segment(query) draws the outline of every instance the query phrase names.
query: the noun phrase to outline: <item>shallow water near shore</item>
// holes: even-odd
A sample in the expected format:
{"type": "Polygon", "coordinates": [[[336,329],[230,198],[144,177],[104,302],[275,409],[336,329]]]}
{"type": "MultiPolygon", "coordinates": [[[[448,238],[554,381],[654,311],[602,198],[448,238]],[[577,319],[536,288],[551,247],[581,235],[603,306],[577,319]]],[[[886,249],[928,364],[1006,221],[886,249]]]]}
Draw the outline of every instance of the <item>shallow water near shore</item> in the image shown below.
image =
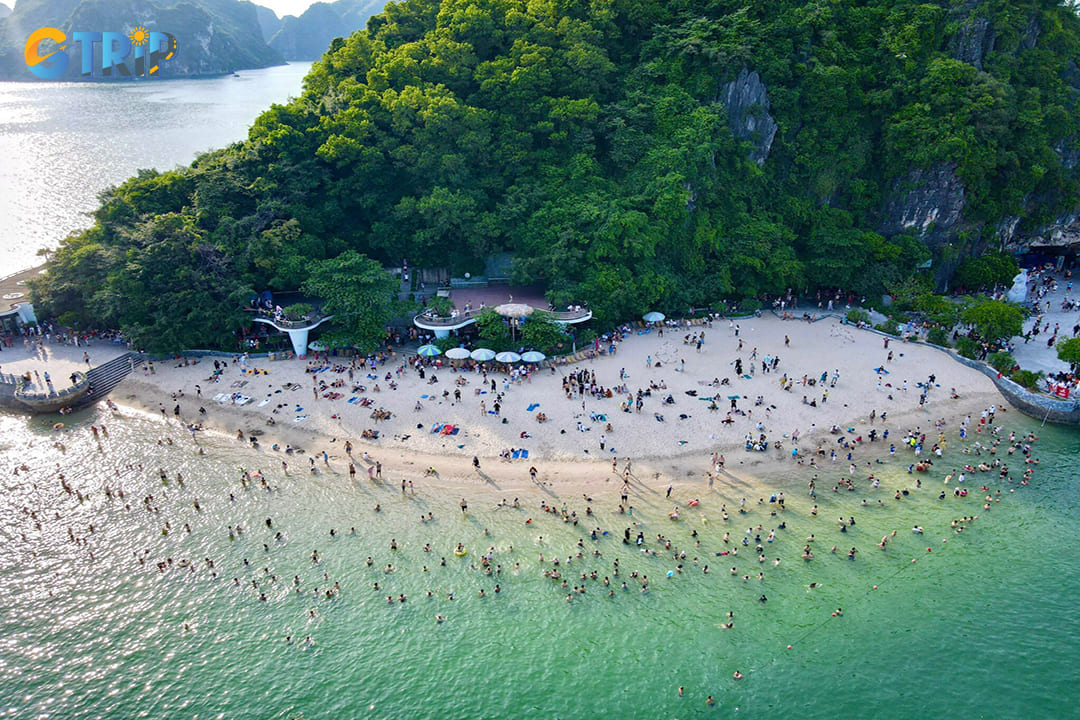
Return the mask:
{"type": "MultiPolygon", "coordinates": [[[[1011,412],[1004,427],[1041,434],[1033,453],[1042,461],[1030,487],[999,485],[992,473],[968,475],[969,498],[939,500],[941,470],[927,475],[918,491],[900,456],[881,472],[882,486],[832,494],[826,471],[818,489],[819,516],[810,517],[804,470],[765,483],[787,494],[787,512],[750,497],[746,516],[735,512],[740,494],[697,480],[664,497],[665,481],[633,484],[634,518],[615,514],[619,482],[595,489],[593,502],[532,489],[518,493],[523,509],[499,508],[478,489],[466,517],[457,509],[460,494],[417,486],[417,494],[403,496],[394,476],[379,485],[349,479],[341,459],[331,460],[332,471],[309,476],[305,457],[293,457],[285,478],[278,453],[245,449],[229,438],[205,436],[201,458],[173,423],[174,445],[156,445],[165,427],[145,416],[87,413],[54,432],[49,421],[1,416],[0,590],[7,599],[0,614],[0,711],[12,717],[96,718],[549,717],[849,717],[1066,717],[1078,671],[1080,498],[1075,431],[1045,427],[1011,412]],[[735,542],[759,523],[768,561],[759,565],[752,542],[737,555],[718,557],[725,529],[735,542]],[[584,584],[588,591],[566,602],[567,591],[541,574],[556,554],[570,587],[584,584]],[[263,470],[273,490],[240,488],[240,468],[263,470]],[[620,541],[631,520],[642,533],[656,558],[620,541]],[[659,532],[688,554],[681,574],[656,540],[659,532]],[[538,510],[541,500],[579,512],[578,527],[538,510]],[[469,569],[491,545],[500,576],[469,569]],[[1003,488],[1002,501],[984,512],[979,484],[1003,488]],[[969,514],[980,518],[958,536],[948,523],[969,514]],[[614,599],[600,580],[578,578],[593,569],[613,579],[614,599]],[[860,548],[855,562],[828,550],[833,544],[860,548]],[[95,423],[109,426],[100,450],[87,429],[95,423]],[[808,534],[816,534],[812,562],[798,557],[808,534]],[[84,502],[60,489],[57,463],[84,502]],[[836,518],[855,515],[857,525],[841,535],[836,518]],[[104,487],[125,489],[126,500],[106,498],[104,487]],[[612,533],[594,543],[588,533],[596,525],[612,533]],[[678,523],[666,516],[676,500],[684,509],[678,523]],[[649,593],[642,593],[634,571],[649,576],[649,593]],[[582,538],[584,558],[565,565],[582,538]],[[231,541],[227,527],[239,524],[245,532],[231,541]],[[875,543],[896,529],[886,552],[875,543]],[[333,600],[323,594],[336,581],[341,591],[333,600]],[[726,501],[732,520],[720,521],[720,505],[726,501]],[[452,553],[459,541],[470,551],[464,558],[452,553]],[[155,564],[169,557],[174,565],[160,573],[155,564]],[[902,501],[892,499],[899,487],[912,490],[902,501]],[[167,485],[158,478],[158,467],[170,470],[167,485]],[[87,544],[69,542],[68,527],[87,544]],[[764,538],[783,521],[773,544],[764,538]],[[148,493],[158,513],[143,509],[148,493]],[[734,611],[734,630],[721,627],[734,611]]],[[[952,432],[948,462],[967,463],[952,432]]]]}

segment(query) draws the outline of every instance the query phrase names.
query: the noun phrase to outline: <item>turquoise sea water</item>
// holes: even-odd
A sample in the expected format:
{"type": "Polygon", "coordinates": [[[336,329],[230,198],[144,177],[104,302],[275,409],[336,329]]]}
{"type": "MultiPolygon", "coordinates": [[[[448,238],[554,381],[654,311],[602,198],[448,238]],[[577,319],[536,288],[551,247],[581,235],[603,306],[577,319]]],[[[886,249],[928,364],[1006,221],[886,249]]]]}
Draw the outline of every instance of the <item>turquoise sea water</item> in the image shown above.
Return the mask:
{"type": "MultiPolygon", "coordinates": [[[[277,454],[243,448],[229,438],[203,438],[208,454],[200,458],[173,423],[174,446],[155,443],[167,430],[153,418],[86,413],[57,434],[49,421],[0,416],[0,595],[0,712],[18,718],[459,718],[542,717],[1059,718],[1076,716],[1072,700],[1080,677],[1077,434],[1011,415],[1004,426],[1041,433],[1034,453],[1042,460],[1031,486],[1003,485],[1003,501],[984,512],[978,484],[1000,487],[988,474],[968,475],[969,498],[938,500],[941,473],[930,474],[919,491],[899,459],[883,473],[882,487],[834,494],[824,472],[813,519],[802,470],[771,481],[787,494],[787,511],[774,517],[751,496],[747,516],[734,512],[741,492],[700,486],[664,498],[665,481],[632,492],[636,520],[656,558],[620,542],[629,518],[615,514],[618,482],[594,491],[595,518],[584,517],[585,499],[528,491],[519,510],[472,498],[468,517],[457,509],[458,495],[418,486],[416,496],[403,496],[392,477],[382,485],[349,481],[340,458],[330,460],[334,471],[308,475],[303,457],[291,459],[292,477],[283,476],[277,454]],[[748,526],[763,525],[762,538],[782,520],[787,523],[759,566],[751,543],[737,558],[716,556],[725,529],[738,541],[748,526]],[[541,574],[556,554],[570,586],[585,584],[588,591],[567,603],[567,592],[541,574]],[[659,532],[688,554],[683,573],[665,577],[675,564],[655,540],[659,532]],[[241,488],[238,467],[263,469],[273,490],[241,488]],[[583,521],[576,527],[538,509],[541,500],[577,511],[583,521]],[[490,545],[503,572],[496,578],[470,568],[490,545]],[[949,529],[951,519],[977,514],[981,518],[959,536],[949,529]],[[600,581],[577,578],[593,569],[613,579],[614,599],[600,581]],[[98,447],[87,429],[105,422],[111,435],[98,447]],[[855,561],[828,552],[833,543],[861,550],[855,561]],[[814,561],[798,557],[808,534],[816,534],[814,561]],[[671,522],[666,513],[676,499],[684,504],[683,520],[671,522]],[[854,514],[857,525],[842,535],[835,520],[854,514]],[[613,533],[593,543],[587,532],[596,525],[613,533]],[[648,574],[650,591],[644,595],[632,572],[648,574]],[[897,533],[884,553],[875,544],[893,528],[897,533]],[[565,565],[581,537],[585,558],[565,565]],[[83,500],[62,490],[56,466],[83,500]],[[104,486],[125,491],[125,500],[106,498],[104,486]],[[724,501],[732,515],[726,527],[718,517],[724,501]],[[341,591],[333,600],[322,593],[336,581],[341,591]],[[240,524],[245,532],[231,541],[227,527],[240,524]],[[452,554],[457,541],[470,551],[463,559],[452,554]],[[900,487],[913,489],[907,499],[892,499],[900,487]],[[172,557],[173,566],[160,573],[155,564],[172,557]],[[168,485],[159,480],[158,467],[169,469],[168,485]],[[736,627],[721,628],[731,610],[736,627]],[[385,602],[405,592],[408,602],[385,602]]],[[[955,438],[946,460],[965,462],[955,438]]]]}

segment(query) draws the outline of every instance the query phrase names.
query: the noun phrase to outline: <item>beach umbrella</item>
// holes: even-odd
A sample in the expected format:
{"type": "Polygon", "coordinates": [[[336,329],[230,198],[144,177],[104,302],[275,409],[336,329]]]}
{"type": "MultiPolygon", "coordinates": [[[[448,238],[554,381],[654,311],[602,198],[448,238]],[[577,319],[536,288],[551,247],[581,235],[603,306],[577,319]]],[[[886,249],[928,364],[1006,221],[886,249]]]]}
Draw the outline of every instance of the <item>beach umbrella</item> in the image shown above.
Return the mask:
{"type": "Polygon", "coordinates": [[[447,358],[454,359],[465,359],[470,357],[470,350],[460,347],[456,347],[448,350],[445,354],[447,358]]]}
{"type": "Polygon", "coordinates": [[[543,361],[546,357],[544,354],[537,351],[529,351],[521,354],[521,360],[531,363],[535,363],[543,361]]]}
{"type": "Polygon", "coordinates": [[[521,361],[521,356],[514,352],[499,352],[495,357],[495,360],[502,363],[515,363],[521,361]]]}
{"type": "Polygon", "coordinates": [[[662,313],[654,311],[647,313],[642,318],[647,322],[660,322],[664,320],[666,316],[662,313]]]}
{"type": "Polygon", "coordinates": [[[474,360],[482,362],[491,360],[495,357],[496,353],[489,349],[483,348],[479,348],[474,350],[470,353],[470,357],[474,360]]]}
{"type": "Polygon", "coordinates": [[[312,342],[308,344],[308,349],[318,352],[322,352],[327,350],[327,346],[325,344],[318,342],[312,342]]]}
{"type": "Polygon", "coordinates": [[[441,351],[436,345],[426,344],[419,347],[417,351],[418,355],[426,357],[434,357],[440,355],[441,351]]]}
{"type": "Polygon", "coordinates": [[[529,315],[536,309],[529,305],[520,303],[507,303],[494,307],[496,313],[503,317],[520,319],[529,315]]]}

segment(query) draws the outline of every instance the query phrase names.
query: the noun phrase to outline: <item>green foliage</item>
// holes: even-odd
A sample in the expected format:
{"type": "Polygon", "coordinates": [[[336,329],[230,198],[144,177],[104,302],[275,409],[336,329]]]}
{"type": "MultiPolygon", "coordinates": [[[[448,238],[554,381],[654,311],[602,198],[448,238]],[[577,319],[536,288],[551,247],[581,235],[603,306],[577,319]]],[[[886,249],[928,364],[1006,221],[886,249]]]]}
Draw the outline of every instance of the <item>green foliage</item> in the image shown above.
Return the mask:
{"type": "Polygon", "coordinates": [[[1056,343],[1056,351],[1058,359],[1068,364],[1075,370],[1080,363],[1080,337],[1060,340],[1056,343]]]}
{"type": "Polygon", "coordinates": [[[874,329],[894,336],[898,336],[900,331],[899,326],[894,320],[888,319],[886,321],[874,326],[874,329]]]}
{"type": "Polygon", "coordinates": [[[861,323],[868,323],[870,319],[870,316],[869,312],[861,308],[851,308],[846,315],[846,320],[850,323],[856,324],[861,323]]]}
{"type": "Polygon", "coordinates": [[[1000,373],[1007,374],[1011,373],[1012,368],[1016,366],[1016,360],[1010,353],[1002,351],[990,354],[987,360],[988,364],[1000,373]]]}
{"type": "Polygon", "coordinates": [[[510,329],[505,319],[489,307],[476,317],[476,327],[482,346],[497,352],[511,350],[512,343],[510,329]]]}
{"type": "Polygon", "coordinates": [[[967,336],[961,336],[956,339],[955,347],[956,351],[962,356],[969,359],[977,359],[980,349],[980,345],[967,336]]]}
{"type": "Polygon", "coordinates": [[[971,257],[964,260],[957,270],[952,282],[953,287],[962,287],[968,290],[990,289],[996,286],[1011,286],[1014,278],[1019,273],[1019,268],[1014,258],[1010,255],[1003,253],[989,253],[976,257],[971,257]]]}
{"type": "Polygon", "coordinates": [[[887,290],[893,299],[893,308],[898,311],[922,310],[919,306],[920,300],[928,296],[932,290],[929,280],[922,276],[912,276],[889,286],[887,290]]]}
{"type": "Polygon", "coordinates": [[[438,296],[434,296],[427,299],[427,307],[434,310],[439,317],[448,317],[451,313],[454,307],[453,302],[448,298],[438,296]]]}
{"type": "Polygon", "coordinates": [[[462,339],[453,335],[443,338],[436,338],[432,340],[432,344],[439,348],[444,354],[448,350],[462,345],[462,339]]]}
{"type": "Polygon", "coordinates": [[[930,293],[926,293],[917,297],[915,301],[915,309],[933,323],[943,326],[946,330],[952,328],[959,322],[961,309],[957,303],[943,296],[930,293]]]}
{"type": "Polygon", "coordinates": [[[356,252],[348,251],[335,258],[314,263],[309,276],[303,286],[305,292],[323,299],[323,313],[334,316],[329,333],[324,333],[321,339],[331,347],[344,347],[355,346],[363,352],[373,351],[384,337],[387,323],[396,313],[394,294],[399,286],[398,281],[377,262],[356,252]]]}
{"type": "Polygon", "coordinates": [[[928,330],[926,338],[927,342],[944,347],[948,347],[951,345],[949,332],[944,328],[936,326],[928,330]]]}
{"type": "MultiPolygon", "coordinates": [[[[949,267],[988,244],[997,222],[1013,215],[1032,227],[1074,207],[1080,184],[1055,151],[1080,135],[1069,64],[1080,55],[1080,17],[1056,2],[918,3],[872,0],[857,3],[607,0],[585,3],[512,0],[411,0],[389,4],[363,30],[333,42],[305,79],[301,96],[260,114],[243,142],[199,157],[190,167],[167,173],[144,172],[104,195],[92,228],[64,242],[34,292],[45,312],[91,326],[123,326],[169,349],[226,342],[242,318],[229,298],[250,289],[293,290],[310,281],[311,268],[353,252],[386,266],[477,268],[493,253],[512,252],[515,280],[542,284],[555,306],[587,303],[601,326],[657,308],[706,307],[718,301],[839,286],[874,298],[890,288],[904,312],[923,297],[926,288],[908,280],[931,253],[918,236],[880,234],[904,181],[914,169],[952,168],[964,186],[963,230],[937,244],[935,267],[949,267]],[[750,160],[751,139],[733,135],[724,89],[745,68],[761,74],[779,130],[763,165],[750,160]],[[953,58],[966,22],[990,18],[997,41],[979,68],[953,58]],[[1042,30],[1035,48],[1020,40],[1033,19],[1042,30]]],[[[961,266],[965,284],[1002,282],[1009,268],[1007,257],[985,256],[961,266]]],[[[936,301],[927,311],[948,326],[952,311],[936,301]]]]}
{"type": "Polygon", "coordinates": [[[557,344],[565,342],[568,338],[567,334],[563,327],[552,319],[548,313],[535,312],[524,320],[519,329],[520,345],[537,350],[550,355],[557,344]]]}
{"type": "Polygon", "coordinates": [[[738,309],[744,313],[755,313],[763,308],[763,303],[756,298],[746,298],[739,302],[738,309]]]}
{"type": "Polygon", "coordinates": [[[286,319],[293,321],[304,320],[314,309],[313,305],[306,303],[296,303],[283,308],[282,311],[286,319]]]}
{"type": "Polygon", "coordinates": [[[961,319],[966,323],[973,324],[981,337],[991,342],[1012,337],[1021,333],[1023,325],[1024,315],[1023,309],[1014,304],[1003,301],[983,299],[964,309],[961,314],[961,319]]]}
{"type": "Polygon", "coordinates": [[[1013,373],[1011,377],[1017,383],[1030,390],[1037,390],[1041,389],[1042,381],[1046,374],[1041,371],[1036,372],[1022,369],[1013,373]]]}

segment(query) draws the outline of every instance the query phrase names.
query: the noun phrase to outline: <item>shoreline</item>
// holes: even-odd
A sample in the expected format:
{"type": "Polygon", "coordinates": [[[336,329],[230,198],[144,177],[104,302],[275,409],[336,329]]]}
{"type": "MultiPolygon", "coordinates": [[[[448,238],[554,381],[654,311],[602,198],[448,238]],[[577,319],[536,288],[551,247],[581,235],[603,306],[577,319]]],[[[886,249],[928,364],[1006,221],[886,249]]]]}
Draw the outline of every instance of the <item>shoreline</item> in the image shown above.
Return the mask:
{"type": "MultiPolygon", "coordinates": [[[[688,367],[700,357],[693,347],[685,356],[687,371],[651,367],[656,376],[649,380],[669,387],[677,410],[689,405],[688,420],[656,422],[652,414],[666,410],[654,390],[641,413],[619,411],[617,398],[599,400],[564,397],[561,376],[594,369],[599,382],[617,380],[620,367],[641,368],[628,374],[645,374],[644,361],[664,345],[671,358],[671,341],[685,334],[685,329],[668,329],[668,338],[632,335],[615,355],[536,373],[527,380],[511,384],[503,374],[489,374],[487,382],[503,383],[505,423],[475,407],[485,396],[463,394],[460,402],[431,397],[430,387],[449,390],[462,376],[475,393],[482,376],[436,369],[441,381],[432,387],[412,369],[397,373],[402,358],[394,358],[364,383],[382,383],[389,369],[399,389],[364,393],[394,416],[377,424],[343,397],[333,401],[308,395],[313,379],[345,380],[345,371],[310,374],[304,361],[253,362],[248,365],[270,375],[242,375],[241,365],[227,364],[219,383],[204,382],[213,371],[212,358],[184,366],[184,357],[155,364],[155,374],[132,373],[112,394],[116,402],[156,416],[163,410],[169,429],[182,429],[172,411],[177,404],[186,423],[196,422],[235,443],[237,431],[243,431],[245,447],[255,435],[268,461],[288,460],[290,472],[303,468],[305,457],[317,457],[320,473],[327,467],[318,456],[328,453],[331,472],[348,477],[344,443],[350,441],[359,481],[367,472],[364,453],[383,464],[387,477],[428,487],[500,494],[536,489],[586,493],[621,487],[622,469],[628,456],[641,486],[700,487],[714,469],[710,457],[715,451],[727,460],[722,473],[713,473],[719,485],[751,491],[800,487],[813,472],[812,456],[821,475],[847,468],[814,454],[838,439],[829,433],[830,424],[853,429],[855,436],[889,428],[891,441],[916,428],[930,435],[938,419],[954,430],[965,416],[975,417],[989,406],[1007,407],[990,378],[937,354],[938,350],[915,344],[889,343],[895,354],[891,374],[903,363],[910,372],[935,366],[940,372],[927,409],[918,405],[912,377],[906,394],[898,387],[875,389],[875,379],[894,377],[865,371],[888,352],[877,335],[848,332],[842,343],[836,337],[844,328],[828,328],[834,345],[842,344],[841,380],[831,391],[830,403],[815,408],[801,403],[802,379],[793,391],[779,390],[780,371],[737,380],[746,414],[725,428],[726,408],[714,412],[684,394],[688,388],[714,389],[703,380],[724,365],[707,356],[695,372],[688,367]],[[744,433],[757,433],[757,422],[765,429],[770,449],[763,452],[744,450],[744,433]],[[210,396],[225,391],[250,393],[251,403],[241,406],[213,402],[210,396]],[[433,435],[429,429],[445,415],[461,429],[456,436],[433,435]],[[755,416],[746,389],[769,394],[763,405],[777,409],[755,416]],[[550,420],[540,425],[521,406],[534,397],[550,420]],[[531,448],[528,459],[502,460],[500,451],[521,445],[531,448]],[[271,450],[272,443],[305,449],[290,459],[271,450]],[[798,431],[802,466],[791,457],[793,432],[798,431]],[[869,421],[880,405],[888,414],[887,423],[869,421]],[[361,440],[363,429],[379,429],[377,441],[361,440]],[[542,485],[533,484],[528,471],[537,466],[542,485]],[[434,483],[423,472],[431,465],[440,473],[434,483]],[[864,365],[859,382],[844,381],[845,376],[858,375],[864,365]],[[481,474],[472,467],[473,456],[481,460],[481,474]],[[203,396],[193,395],[195,385],[202,386],[203,396]],[[932,359],[950,360],[937,368],[932,359]],[[954,386],[960,399],[948,398],[954,386]],[[607,417],[593,422],[589,413],[607,417]],[[604,435],[605,451],[598,449],[604,435]]],[[[765,347],[808,327],[768,318],[754,322],[754,340],[765,347]]],[[[692,328],[733,356],[737,339],[724,328],[692,328]]],[[[889,442],[860,445],[859,461],[887,458],[889,442]]],[[[830,362],[814,361],[820,367],[841,362],[834,348],[830,362]]]]}

